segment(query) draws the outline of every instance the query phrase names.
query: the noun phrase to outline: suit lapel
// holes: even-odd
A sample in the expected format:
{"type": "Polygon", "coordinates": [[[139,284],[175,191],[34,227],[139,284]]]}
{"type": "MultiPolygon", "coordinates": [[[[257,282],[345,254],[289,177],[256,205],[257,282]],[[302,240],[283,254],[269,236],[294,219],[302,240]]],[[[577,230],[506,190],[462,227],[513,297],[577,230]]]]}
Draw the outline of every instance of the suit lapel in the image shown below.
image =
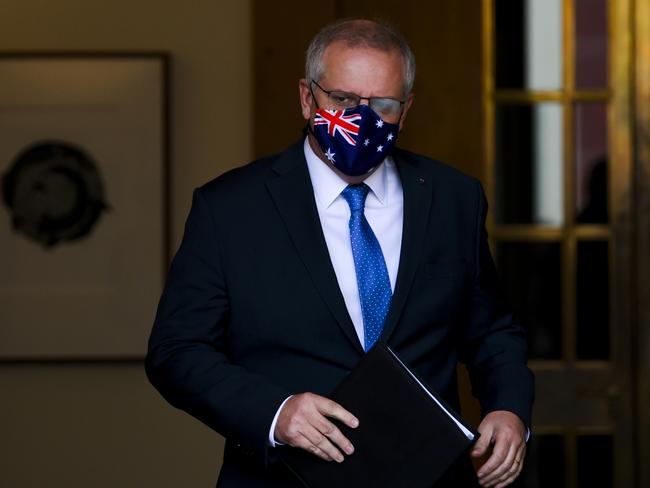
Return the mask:
{"type": "Polygon", "coordinates": [[[427,173],[416,167],[396,150],[394,156],[402,184],[404,201],[402,239],[398,272],[395,289],[381,336],[382,340],[387,341],[399,321],[404,306],[412,285],[417,269],[422,250],[432,198],[432,183],[427,173]]]}
{"type": "Polygon", "coordinates": [[[345,334],[361,353],[364,352],[346,308],[331,261],[320,222],[307,166],[301,144],[297,144],[280,156],[272,166],[278,176],[266,182],[266,186],[288,230],[297,252],[311,276],[316,288],[345,334]]]}

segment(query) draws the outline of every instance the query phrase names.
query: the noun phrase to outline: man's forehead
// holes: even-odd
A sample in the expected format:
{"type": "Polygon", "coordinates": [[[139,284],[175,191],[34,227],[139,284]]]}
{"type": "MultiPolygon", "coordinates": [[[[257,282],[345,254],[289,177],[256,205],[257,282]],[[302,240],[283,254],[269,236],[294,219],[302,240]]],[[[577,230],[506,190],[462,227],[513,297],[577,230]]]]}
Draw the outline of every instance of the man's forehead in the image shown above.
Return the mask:
{"type": "Polygon", "coordinates": [[[402,71],[405,65],[404,60],[400,52],[395,49],[387,50],[370,47],[354,45],[349,45],[345,42],[331,43],[325,50],[323,54],[321,68],[323,76],[328,71],[344,68],[366,69],[379,66],[392,70],[397,70],[402,71]]]}
{"type": "MultiPolygon", "coordinates": [[[[397,83],[400,91],[404,82],[405,66],[403,57],[398,50],[386,50],[363,46],[349,45],[343,41],[337,44],[333,43],[325,50],[320,68],[319,79],[323,81],[330,81],[338,84],[344,81],[346,85],[365,86],[367,81],[374,85],[383,81],[393,86],[397,83]]],[[[378,86],[379,91],[385,91],[386,87],[378,86]]],[[[347,89],[340,86],[330,88],[347,89]]]]}
{"type": "Polygon", "coordinates": [[[402,58],[402,54],[396,47],[384,48],[361,43],[362,44],[344,40],[336,40],[327,45],[322,54],[325,56],[334,54],[340,56],[354,53],[371,55],[374,54],[379,54],[385,56],[402,58]]]}

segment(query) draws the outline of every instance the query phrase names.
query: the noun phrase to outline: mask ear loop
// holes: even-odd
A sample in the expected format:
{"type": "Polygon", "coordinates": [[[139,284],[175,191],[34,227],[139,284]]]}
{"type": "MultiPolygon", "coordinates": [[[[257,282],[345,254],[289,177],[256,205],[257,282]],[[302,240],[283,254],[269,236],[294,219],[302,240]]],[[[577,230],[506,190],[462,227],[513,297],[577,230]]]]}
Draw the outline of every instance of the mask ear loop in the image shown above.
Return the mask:
{"type": "Polygon", "coordinates": [[[311,79],[309,86],[309,88],[312,98],[317,109],[320,109],[316,98],[313,89],[313,84],[316,83],[312,80],[311,79]]]}
{"type": "MultiPolygon", "coordinates": [[[[310,132],[315,138],[316,134],[311,126],[309,119],[306,123],[305,129],[304,127],[303,130],[303,136],[307,136],[310,132]]],[[[312,79],[309,84],[309,88],[312,98],[317,109],[320,109],[316,98],[313,89],[313,85],[314,81],[312,79]]]]}

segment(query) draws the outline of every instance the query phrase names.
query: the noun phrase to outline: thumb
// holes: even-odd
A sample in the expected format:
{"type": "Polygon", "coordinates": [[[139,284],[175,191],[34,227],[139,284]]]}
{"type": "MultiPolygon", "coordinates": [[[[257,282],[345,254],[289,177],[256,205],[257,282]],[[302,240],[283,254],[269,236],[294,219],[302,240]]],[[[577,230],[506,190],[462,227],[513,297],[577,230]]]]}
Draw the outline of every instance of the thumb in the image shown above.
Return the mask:
{"type": "MultiPolygon", "coordinates": [[[[471,457],[480,457],[484,455],[490,444],[493,432],[492,426],[486,426],[486,428],[482,431],[480,436],[471,452],[471,457]]],[[[481,431],[481,429],[478,430],[481,431]]]]}

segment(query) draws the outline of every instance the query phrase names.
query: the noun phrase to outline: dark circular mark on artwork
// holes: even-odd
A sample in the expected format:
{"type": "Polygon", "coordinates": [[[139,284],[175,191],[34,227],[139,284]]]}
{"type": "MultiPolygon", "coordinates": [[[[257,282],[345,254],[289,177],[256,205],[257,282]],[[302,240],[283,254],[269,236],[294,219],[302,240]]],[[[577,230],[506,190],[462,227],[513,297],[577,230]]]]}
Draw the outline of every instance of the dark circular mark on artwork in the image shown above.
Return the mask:
{"type": "Polygon", "coordinates": [[[85,151],[67,142],[38,142],[26,148],[16,157],[2,178],[3,201],[10,211],[14,230],[49,248],[61,242],[81,239],[89,234],[107,207],[103,184],[97,166],[85,151]]]}

